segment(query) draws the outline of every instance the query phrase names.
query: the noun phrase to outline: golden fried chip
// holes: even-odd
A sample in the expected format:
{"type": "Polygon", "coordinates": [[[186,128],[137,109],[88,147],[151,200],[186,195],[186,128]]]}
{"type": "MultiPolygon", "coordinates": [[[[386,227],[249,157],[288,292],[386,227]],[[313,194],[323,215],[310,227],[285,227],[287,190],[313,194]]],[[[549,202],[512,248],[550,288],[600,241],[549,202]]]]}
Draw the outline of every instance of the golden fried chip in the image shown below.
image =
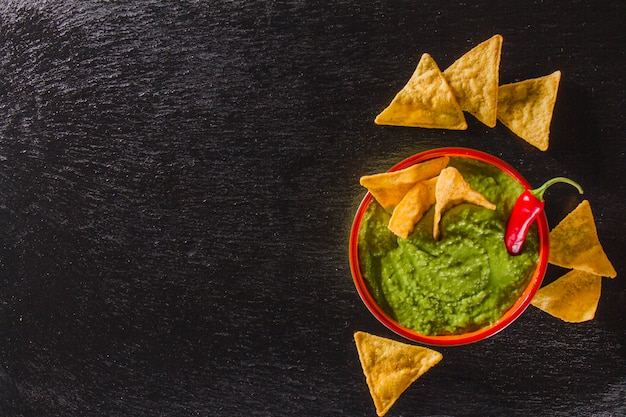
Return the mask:
{"type": "Polygon", "coordinates": [[[428,180],[417,183],[414,187],[409,190],[400,202],[394,209],[388,225],[388,229],[398,236],[406,239],[412,232],[415,226],[423,216],[435,202],[435,187],[437,180],[437,176],[428,180]]]}
{"type": "Polygon", "coordinates": [[[389,125],[415,127],[452,129],[459,130],[467,129],[467,125],[462,111],[451,89],[431,55],[424,53],[421,58],[415,71],[405,86],[397,94],[387,108],[382,111],[375,119],[375,123],[381,125],[389,125]]]}
{"type": "Polygon", "coordinates": [[[559,70],[551,74],[540,78],[530,79],[515,83],[499,86],[498,99],[497,118],[515,134],[540,150],[544,151],[548,150],[550,127],[561,74],[559,70]]]}
{"type": "Polygon", "coordinates": [[[467,111],[487,126],[494,127],[497,121],[497,112],[500,59],[501,55],[502,35],[496,35],[476,46],[462,56],[446,69],[443,74],[453,91],[462,110],[467,111]]]}
{"type": "Polygon", "coordinates": [[[386,413],[405,390],[417,379],[442,359],[442,353],[420,346],[410,345],[359,331],[354,336],[359,357],[370,393],[373,399],[378,416],[382,416],[386,413]]]}
{"type": "Polygon", "coordinates": [[[436,202],[435,206],[433,236],[438,241],[440,232],[439,225],[441,218],[443,212],[448,209],[454,206],[465,202],[481,206],[491,210],[495,210],[496,206],[490,202],[480,193],[472,189],[469,184],[463,178],[459,171],[453,167],[447,167],[441,171],[436,184],[435,193],[436,202]]]}
{"type": "Polygon", "coordinates": [[[533,298],[531,304],[540,309],[558,318],[567,322],[581,322],[590,320],[594,318],[601,292],[601,283],[602,277],[594,274],[576,270],[572,270],[555,281],[539,289],[533,298]]]}
{"type": "Polygon", "coordinates": [[[548,261],[552,264],[566,268],[575,269],[602,276],[613,278],[617,275],[616,271],[605,253],[599,240],[593,214],[588,200],[584,200],[557,225],[550,233],[550,247],[548,261]]]}
{"type": "Polygon", "coordinates": [[[360,177],[360,184],[368,189],[372,195],[384,209],[390,212],[402,199],[409,190],[416,184],[420,182],[437,176],[441,170],[447,166],[450,158],[446,156],[428,160],[398,171],[388,172],[360,177]]]}

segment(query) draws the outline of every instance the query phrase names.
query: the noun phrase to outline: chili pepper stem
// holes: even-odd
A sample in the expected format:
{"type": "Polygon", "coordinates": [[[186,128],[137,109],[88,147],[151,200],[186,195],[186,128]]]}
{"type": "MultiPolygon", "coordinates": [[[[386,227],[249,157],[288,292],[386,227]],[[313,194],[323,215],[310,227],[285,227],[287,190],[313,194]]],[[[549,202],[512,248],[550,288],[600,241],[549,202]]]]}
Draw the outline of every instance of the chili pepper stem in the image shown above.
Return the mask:
{"type": "Polygon", "coordinates": [[[541,201],[544,201],[543,196],[546,190],[552,185],[556,183],[566,183],[573,186],[577,189],[580,194],[583,194],[583,190],[581,186],[576,182],[565,177],[556,177],[549,180],[539,187],[535,189],[529,191],[531,194],[541,201]]]}

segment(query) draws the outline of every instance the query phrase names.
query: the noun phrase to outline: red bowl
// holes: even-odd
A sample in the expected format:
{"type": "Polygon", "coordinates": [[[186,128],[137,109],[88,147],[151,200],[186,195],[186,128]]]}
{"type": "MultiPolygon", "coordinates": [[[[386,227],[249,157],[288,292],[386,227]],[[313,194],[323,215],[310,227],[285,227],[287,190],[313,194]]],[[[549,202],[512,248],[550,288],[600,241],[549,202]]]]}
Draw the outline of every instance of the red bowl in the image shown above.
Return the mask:
{"type": "MultiPolygon", "coordinates": [[[[468,344],[485,339],[501,331],[519,317],[528,306],[534,295],[541,285],[548,263],[549,237],[549,229],[545,214],[541,213],[537,220],[540,246],[537,266],[529,282],[523,292],[511,308],[498,320],[489,326],[463,334],[434,336],[421,334],[400,324],[387,314],[378,304],[370,292],[360,270],[358,248],[358,235],[365,212],[373,200],[372,196],[368,191],[358,209],[351,229],[349,254],[351,271],[356,288],[363,302],[373,315],[390,330],[407,339],[431,345],[447,346],[468,344]]],[[[406,159],[394,166],[390,171],[396,171],[433,158],[445,156],[470,158],[484,162],[499,168],[520,183],[527,189],[531,188],[528,182],[514,169],[506,163],[491,155],[476,150],[461,148],[439,148],[420,153],[406,159]]]]}

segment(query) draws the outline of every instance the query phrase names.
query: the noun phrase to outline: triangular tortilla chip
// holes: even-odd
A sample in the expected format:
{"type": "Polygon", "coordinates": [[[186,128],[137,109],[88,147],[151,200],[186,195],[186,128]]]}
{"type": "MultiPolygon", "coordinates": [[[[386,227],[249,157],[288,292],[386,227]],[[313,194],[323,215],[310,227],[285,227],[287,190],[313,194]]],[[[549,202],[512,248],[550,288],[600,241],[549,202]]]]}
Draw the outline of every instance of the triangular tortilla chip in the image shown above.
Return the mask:
{"type": "Polygon", "coordinates": [[[359,331],[354,336],[359,357],[378,416],[382,416],[386,413],[405,390],[417,379],[442,359],[442,353],[420,346],[410,345],[359,331]]]}
{"type": "Polygon", "coordinates": [[[463,130],[468,128],[462,111],[453,93],[436,63],[430,55],[425,53],[422,56],[414,73],[402,90],[397,94],[387,108],[382,111],[375,119],[375,124],[415,127],[463,130]]]}
{"type": "Polygon", "coordinates": [[[557,225],[550,233],[550,247],[548,261],[552,264],[566,268],[575,269],[602,276],[613,278],[617,275],[616,271],[605,253],[599,240],[593,214],[588,200],[584,200],[557,225]]]}
{"type": "Polygon", "coordinates": [[[437,176],[441,170],[447,166],[450,158],[446,156],[427,160],[427,161],[415,164],[405,169],[360,177],[360,184],[365,187],[385,210],[391,212],[395,206],[399,203],[408,191],[416,184],[420,182],[437,176]]]}
{"type": "Polygon", "coordinates": [[[540,150],[544,151],[548,150],[550,127],[561,74],[559,70],[551,74],[540,78],[530,79],[515,83],[499,86],[498,99],[497,118],[515,134],[540,150]]]}
{"type": "Polygon", "coordinates": [[[497,112],[500,58],[503,39],[501,35],[496,35],[476,46],[458,59],[442,73],[452,89],[462,110],[467,111],[489,127],[494,127],[497,122],[497,112]]]}
{"type": "Polygon", "coordinates": [[[433,236],[435,240],[439,239],[440,230],[439,225],[443,212],[454,206],[465,202],[484,207],[491,210],[495,210],[496,206],[485,198],[482,194],[472,189],[469,183],[466,182],[458,170],[453,167],[447,167],[441,171],[436,183],[435,194],[436,201],[435,206],[433,236]]]}
{"type": "Polygon", "coordinates": [[[398,236],[406,239],[413,231],[415,226],[435,202],[435,187],[437,180],[437,176],[428,180],[419,183],[409,190],[400,202],[394,209],[388,225],[388,229],[398,236]]]}
{"type": "Polygon", "coordinates": [[[572,270],[555,281],[539,289],[533,298],[531,304],[555,317],[559,318],[567,322],[581,322],[590,320],[594,318],[601,292],[601,283],[602,277],[594,274],[576,270],[572,270]]]}

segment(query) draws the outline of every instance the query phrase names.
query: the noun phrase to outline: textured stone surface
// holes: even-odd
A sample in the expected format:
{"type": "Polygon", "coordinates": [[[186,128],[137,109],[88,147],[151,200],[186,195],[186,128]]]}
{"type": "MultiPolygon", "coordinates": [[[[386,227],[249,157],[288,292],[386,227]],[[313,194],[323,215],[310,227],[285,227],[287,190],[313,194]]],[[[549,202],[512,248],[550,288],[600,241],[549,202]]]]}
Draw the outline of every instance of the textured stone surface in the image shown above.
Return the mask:
{"type": "MultiPolygon", "coordinates": [[[[437,146],[467,146],[504,158],[536,185],[553,176],[566,174],[582,184],[595,210],[599,236],[619,275],[604,282],[596,320],[578,325],[561,322],[531,307],[517,322],[489,340],[475,345],[441,349],[444,360],[407,390],[388,415],[525,416],[624,415],[626,385],[624,245],[626,211],[623,70],[625,62],[624,4],[584,1],[558,6],[550,2],[493,7],[492,2],[303,2],[299,1],[141,2],[2,1],[0,9],[0,414],[8,416],[309,416],[373,415],[374,411],[352,339],[356,329],[392,337],[365,309],[350,278],[347,243],[352,217],[364,193],[357,178],[386,169],[410,155],[437,146]],[[500,78],[502,83],[545,75],[559,68],[564,73],[555,111],[550,150],[545,154],[519,140],[500,124],[490,130],[467,114],[469,130],[460,132],[375,126],[373,120],[408,79],[422,53],[429,52],[444,69],[469,48],[498,32],[504,36],[500,78]]],[[[555,188],[548,197],[548,219],[553,225],[579,202],[569,189],[555,188]]],[[[550,270],[547,281],[562,271],[550,270]]]]}

